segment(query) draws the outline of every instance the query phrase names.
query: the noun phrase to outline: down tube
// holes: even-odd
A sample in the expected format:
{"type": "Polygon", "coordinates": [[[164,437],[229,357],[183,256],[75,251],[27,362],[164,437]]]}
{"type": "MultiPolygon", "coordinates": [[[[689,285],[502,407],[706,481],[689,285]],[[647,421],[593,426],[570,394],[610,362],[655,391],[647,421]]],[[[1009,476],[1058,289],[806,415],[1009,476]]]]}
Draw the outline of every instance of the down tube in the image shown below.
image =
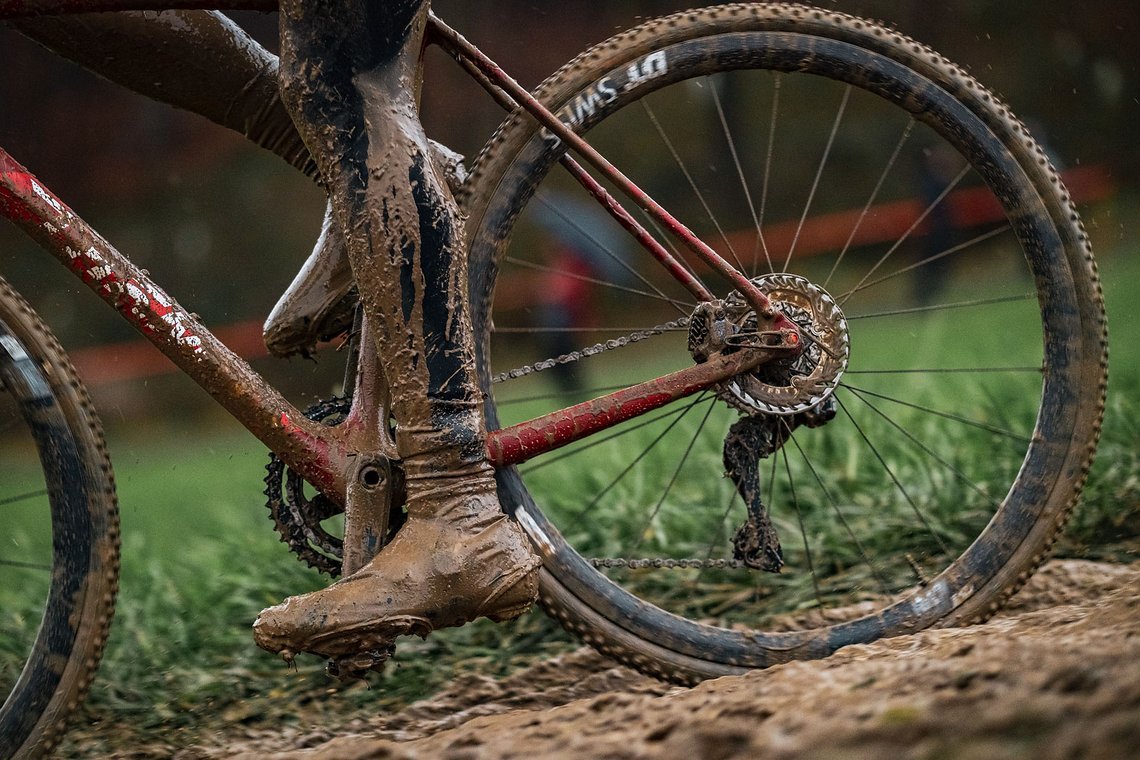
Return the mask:
{"type": "Polygon", "coordinates": [[[138,329],[156,347],[285,462],[328,495],[344,494],[344,465],[348,454],[344,443],[331,435],[329,429],[309,421],[247,364],[210,333],[202,324],[72,211],[0,147],[0,215],[11,220],[138,329]]]}

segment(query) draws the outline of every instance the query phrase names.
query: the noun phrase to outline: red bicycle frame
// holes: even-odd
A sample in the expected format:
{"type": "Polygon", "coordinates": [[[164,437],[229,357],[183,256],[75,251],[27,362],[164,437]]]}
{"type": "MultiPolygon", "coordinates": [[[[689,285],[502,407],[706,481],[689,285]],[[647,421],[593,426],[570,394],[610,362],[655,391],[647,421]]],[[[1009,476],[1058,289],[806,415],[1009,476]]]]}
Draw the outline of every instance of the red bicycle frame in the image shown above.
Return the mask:
{"type": "MultiPolygon", "coordinates": [[[[333,429],[309,420],[245,362],[218,340],[202,323],[103,238],[0,147],[0,214],[10,219],[72,271],[289,466],[334,499],[345,500],[365,455],[375,453],[393,460],[396,452],[387,432],[385,390],[365,323],[353,408],[345,422],[333,429]]],[[[783,345],[739,351],[542,417],[488,433],[487,459],[498,466],[517,464],[707,388],[761,364],[779,351],[798,346],[800,334],[750,281],[652,199],[469,42],[432,15],[431,37],[507,107],[521,107],[658,221],[710,267],[729,281],[783,338],[783,345]]],[[[568,154],[561,161],[611,215],[639,241],[659,263],[700,300],[711,300],[714,295],[642,228],[612,195],[568,154]]],[[[0,19],[31,15],[130,10],[216,8],[218,1],[183,0],[0,0],[0,19]]],[[[230,9],[276,10],[273,0],[229,0],[221,4],[230,9]]]]}

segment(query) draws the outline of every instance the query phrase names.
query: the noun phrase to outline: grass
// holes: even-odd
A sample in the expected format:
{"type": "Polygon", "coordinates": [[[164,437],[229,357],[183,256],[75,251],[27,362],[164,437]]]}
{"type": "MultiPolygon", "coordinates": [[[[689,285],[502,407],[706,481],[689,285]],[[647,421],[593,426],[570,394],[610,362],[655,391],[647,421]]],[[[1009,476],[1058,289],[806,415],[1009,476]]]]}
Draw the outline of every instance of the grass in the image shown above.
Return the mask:
{"type": "Polygon", "coordinates": [[[1109,326],[1110,363],[1108,403],[1096,460],[1082,495],[1081,502],[1057,549],[1061,555],[1118,561],[1140,561],[1140,550],[1136,540],[1140,533],[1140,378],[1140,308],[1129,292],[1140,279],[1140,258],[1135,247],[1120,246],[1100,262],[1100,270],[1105,289],[1109,326]]]}
{"type": "MultiPolygon", "coordinates": [[[[233,427],[130,432],[119,427],[110,436],[122,508],[123,534],[122,590],[111,638],[99,676],[63,751],[66,756],[99,756],[114,748],[152,746],[175,747],[197,742],[220,721],[252,728],[294,725],[304,730],[345,724],[352,719],[394,709],[434,692],[465,671],[500,675],[524,663],[576,645],[539,612],[502,627],[484,622],[400,644],[395,661],[370,684],[344,684],[326,679],[318,662],[302,660],[295,671],[254,647],[248,631],[258,611],[286,596],[320,587],[327,581],[293,561],[270,528],[261,499],[264,454],[256,442],[233,427]]],[[[1140,319],[1131,290],[1140,279],[1140,260],[1132,250],[1120,250],[1101,261],[1113,331],[1113,362],[1109,406],[1096,464],[1079,509],[1058,549],[1062,555],[1122,561],[1136,561],[1140,521],[1140,347],[1140,319]]],[[[696,552],[705,548],[711,525],[683,507],[696,497],[680,486],[653,520],[616,508],[575,526],[574,542],[593,542],[599,555],[621,554],[637,543],[646,551],[696,552]]],[[[836,507],[860,535],[873,535],[871,550],[890,557],[892,540],[922,538],[896,492],[888,494],[891,505],[859,486],[871,455],[847,440],[821,439],[819,454],[829,462],[829,485],[853,496],[836,507]]],[[[865,586],[868,580],[845,572],[860,565],[820,486],[793,453],[787,466],[798,469],[796,497],[805,510],[802,528],[787,492],[776,492],[778,529],[785,540],[789,564],[803,563],[794,539],[803,529],[821,549],[815,560],[832,564],[836,591],[865,586]]],[[[574,467],[552,466],[533,472],[538,486],[555,497],[546,505],[557,520],[582,509],[583,493],[607,485],[600,472],[611,456],[599,448],[574,467]]],[[[968,525],[987,519],[983,501],[916,457],[895,453],[892,466],[900,478],[946,503],[978,510],[968,525]]],[[[700,580],[705,614],[731,612],[737,590],[726,575],[708,574],[700,580]]],[[[615,505],[643,505],[655,497],[650,476],[640,475],[622,482],[610,496],[615,505]]],[[[1009,467],[981,437],[964,441],[955,454],[971,467],[1009,467]]],[[[813,591],[789,573],[771,584],[789,608],[811,604],[813,591]]],[[[929,515],[938,536],[954,546],[968,540],[958,513],[929,515]]],[[[688,604],[693,595],[695,571],[681,583],[645,587],[669,604],[688,604]]],[[[1012,398],[977,398],[978,414],[997,420],[1017,403],[1012,398]]],[[[727,504],[732,484],[722,478],[714,488],[713,504],[727,504]]],[[[911,561],[898,556],[888,568],[907,574],[911,561]]],[[[719,472],[719,462],[707,460],[686,465],[719,472]]],[[[717,455],[716,433],[707,428],[708,450],[717,455]]],[[[874,433],[875,415],[863,413],[868,434],[874,433]]],[[[705,412],[699,406],[688,415],[695,420],[705,412]]],[[[632,571],[620,579],[639,583],[632,571]]],[[[920,435],[937,435],[937,426],[920,435]]]]}

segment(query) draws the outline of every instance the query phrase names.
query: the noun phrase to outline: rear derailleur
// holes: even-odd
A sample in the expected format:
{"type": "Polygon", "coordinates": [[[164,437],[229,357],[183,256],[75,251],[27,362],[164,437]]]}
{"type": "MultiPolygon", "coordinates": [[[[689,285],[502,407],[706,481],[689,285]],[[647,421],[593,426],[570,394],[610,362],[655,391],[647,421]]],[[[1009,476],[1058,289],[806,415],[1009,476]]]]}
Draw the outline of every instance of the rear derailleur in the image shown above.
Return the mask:
{"type": "Polygon", "coordinates": [[[790,416],[781,416],[760,414],[744,415],[731,426],[724,442],[723,461],[726,471],[747,507],[747,519],[736,531],[732,540],[734,558],[750,568],[778,573],[784,563],[779,539],[766,508],[762,502],[759,469],[759,460],[768,458],[785,444],[794,430],[802,425],[811,428],[822,426],[836,415],[835,400],[829,397],[810,409],[790,416]]]}
{"type": "MultiPolygon", "coordinates": [[[[779,539],[761,498],[759,463],[780,449],[800,426],[815,428],[825,424],[837,415],[832,393],[848,363],[849,349],[848,327],[842,312],[828,293],[805,278],[788,274],[769,274],[752,281],[787,319],[795,323],[803,339],[802,348],[771,360],[750,371],[724,381],[716,390],[718,397],[743,414],[732,426],[724,440],[723,461],[727,473],[747,507],[747,518],[733,536],[733,557],[749,568],[777,573],[784,564],[779,539]]],[[[718,354],[729,353],[764,340],[761,323],[740,293],[731,293],[723,300],[701,303],[691,317],[688,341],[689,352],[698,363],[718,354]]]]}

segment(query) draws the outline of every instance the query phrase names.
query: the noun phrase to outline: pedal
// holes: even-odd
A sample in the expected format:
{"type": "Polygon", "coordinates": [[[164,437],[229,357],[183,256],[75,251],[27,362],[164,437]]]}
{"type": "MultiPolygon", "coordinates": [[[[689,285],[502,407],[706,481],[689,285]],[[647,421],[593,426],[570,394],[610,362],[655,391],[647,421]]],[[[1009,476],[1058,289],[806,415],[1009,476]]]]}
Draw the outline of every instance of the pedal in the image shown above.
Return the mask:
{"type": "Polygon", "coordinates": [[[329,660],[326,665],[326,671],[328,675],[344,680],[357,680],[365,678],[369,672],[381,673],[386,663],[395,654],[395,643],[381,650],[372,650],[329,660]]]}

